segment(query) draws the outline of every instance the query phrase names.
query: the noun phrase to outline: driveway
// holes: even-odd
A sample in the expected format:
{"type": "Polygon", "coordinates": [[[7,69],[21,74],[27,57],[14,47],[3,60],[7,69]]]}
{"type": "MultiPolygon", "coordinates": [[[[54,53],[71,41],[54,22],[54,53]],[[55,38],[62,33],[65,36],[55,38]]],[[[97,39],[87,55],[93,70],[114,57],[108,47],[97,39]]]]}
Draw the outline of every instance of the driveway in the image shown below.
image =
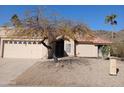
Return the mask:
{"type": "Polygon", "coordinates": [[[39,60],[37,59],[9,59],[5,58],[7,59],[0,59],[0,86],[4,86],[3,85],[7,86],[9,84],[15,83],[11,80],[13,80],[18,76],[22,74],[24,72],[39,60]]]}

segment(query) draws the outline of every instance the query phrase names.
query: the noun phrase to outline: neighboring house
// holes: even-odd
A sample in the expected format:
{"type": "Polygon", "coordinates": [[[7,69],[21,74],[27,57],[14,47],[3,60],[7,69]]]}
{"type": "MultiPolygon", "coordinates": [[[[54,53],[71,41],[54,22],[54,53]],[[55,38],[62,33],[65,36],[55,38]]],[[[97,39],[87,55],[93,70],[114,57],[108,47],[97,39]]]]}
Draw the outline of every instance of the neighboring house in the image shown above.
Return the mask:
{"type": "MultiPolygon", "coordinates": [[[[6,37],[4,33],[6,31],[0,31],[0,56],[3,58],[42,58],[47,59],[48,55],[48,49],[38,42],[42,40],[42,39],[35,38],[31,39],[25,38],[18,38],[12,37],[14,38],[6,37]],[[2,36],[1,34],[2,32],[2,36]]],[[[69,41],[61,39],[60,39],[56,41],[55,50],[55,55],[58,57],[70,56],[87,57],[101,57],[101,54],[100,47],[104,45],[108,45],[112,43],[111,42],[106,40],[104,40],[100,38],[95,36],[91,38],[88,38],[88,36],[82,37],[84,36],[79,36],[77,35],[75,40],[70,39],[69,41]]],[[[47,43],[47,39],[45,42],[47,43]]]]}

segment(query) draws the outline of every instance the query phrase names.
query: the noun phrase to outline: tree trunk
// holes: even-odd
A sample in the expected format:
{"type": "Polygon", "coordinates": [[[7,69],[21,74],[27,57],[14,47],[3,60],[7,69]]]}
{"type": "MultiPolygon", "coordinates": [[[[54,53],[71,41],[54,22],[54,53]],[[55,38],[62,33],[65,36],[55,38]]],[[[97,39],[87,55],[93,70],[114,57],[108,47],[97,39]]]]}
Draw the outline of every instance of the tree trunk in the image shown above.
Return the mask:
{"type": "MultiPolygon", "coordinates": [[[[48,43],[48,46],[52,47],[50,48],[52,49],[48,49],[48,59],[54,58],[53,57],[55,47],[54,49],[55,46],[54,43],[48,43]]],[[[48,42],[49,42],[49,41],[48,40],[48,42]]]]}
{"type": "Polygon", "coordinates": [[[48,59],[54,58],[54,61],[57,62],[58,60],[58,59],[55,54],[55,48],[56,42],[55,41],[56,39],[54,35],[54,32],[48,31],[48,46],[52,47],[50,48],[52,49],[48,49],[48,59]]]}
{"type": "Polygon", "coordinates": [[[49,59],[53,58],[54,60],[54,62],[58,62],[58,59],[55,54],[55,48],[56,42],[54,42],[48,45],[52,48],[50,49],[48,49],[48,59],[49,59]]]}
{"type": "Polygon", "coordinates": [[[55,54],[55,46],[56,42],[54,42],[50,43],[48,39],[48,45],[44,42],[46,38],[45,38],[39,43],[42,43],[48,50],[48,59],[54,58],[54,61],[57,62],[58,62],[58,59],[55,54]]]}

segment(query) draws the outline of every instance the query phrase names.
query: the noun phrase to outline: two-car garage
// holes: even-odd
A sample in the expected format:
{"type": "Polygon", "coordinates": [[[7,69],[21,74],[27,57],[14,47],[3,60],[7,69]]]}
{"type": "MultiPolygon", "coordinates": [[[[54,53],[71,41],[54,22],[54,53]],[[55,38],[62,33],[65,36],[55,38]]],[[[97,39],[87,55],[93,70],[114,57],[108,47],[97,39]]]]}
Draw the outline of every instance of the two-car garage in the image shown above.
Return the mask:
{"type": "Polygon", "coordinates": [[[47,56],[47,51],[46,46],[45,48],[42,44],[35,40],[36,41],[30,40],[3,40],[2,42],[2,46],[3,44],[1,51],[2,49],[2,53],[1,54],[3,58],[46,58],[47,56]]]}

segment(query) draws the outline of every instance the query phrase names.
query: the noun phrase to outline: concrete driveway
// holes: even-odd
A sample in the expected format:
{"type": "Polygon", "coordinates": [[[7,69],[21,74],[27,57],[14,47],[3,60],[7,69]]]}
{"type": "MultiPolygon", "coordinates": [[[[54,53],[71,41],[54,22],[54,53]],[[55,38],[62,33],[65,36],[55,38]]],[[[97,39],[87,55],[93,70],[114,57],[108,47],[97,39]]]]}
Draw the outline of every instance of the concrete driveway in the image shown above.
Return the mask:
{"type": "Polygon", "coordinates": [[[1,86],[5,85],[6,87],[6,85],[14,83],[12,80],[13,80],[18,76],[22,74],[24,72],[34,64],[40,60],[41,59],[37,60],[39,59],[10,59],[4,58],[6,59],[0,59],[0,86],[1,86]]]}

